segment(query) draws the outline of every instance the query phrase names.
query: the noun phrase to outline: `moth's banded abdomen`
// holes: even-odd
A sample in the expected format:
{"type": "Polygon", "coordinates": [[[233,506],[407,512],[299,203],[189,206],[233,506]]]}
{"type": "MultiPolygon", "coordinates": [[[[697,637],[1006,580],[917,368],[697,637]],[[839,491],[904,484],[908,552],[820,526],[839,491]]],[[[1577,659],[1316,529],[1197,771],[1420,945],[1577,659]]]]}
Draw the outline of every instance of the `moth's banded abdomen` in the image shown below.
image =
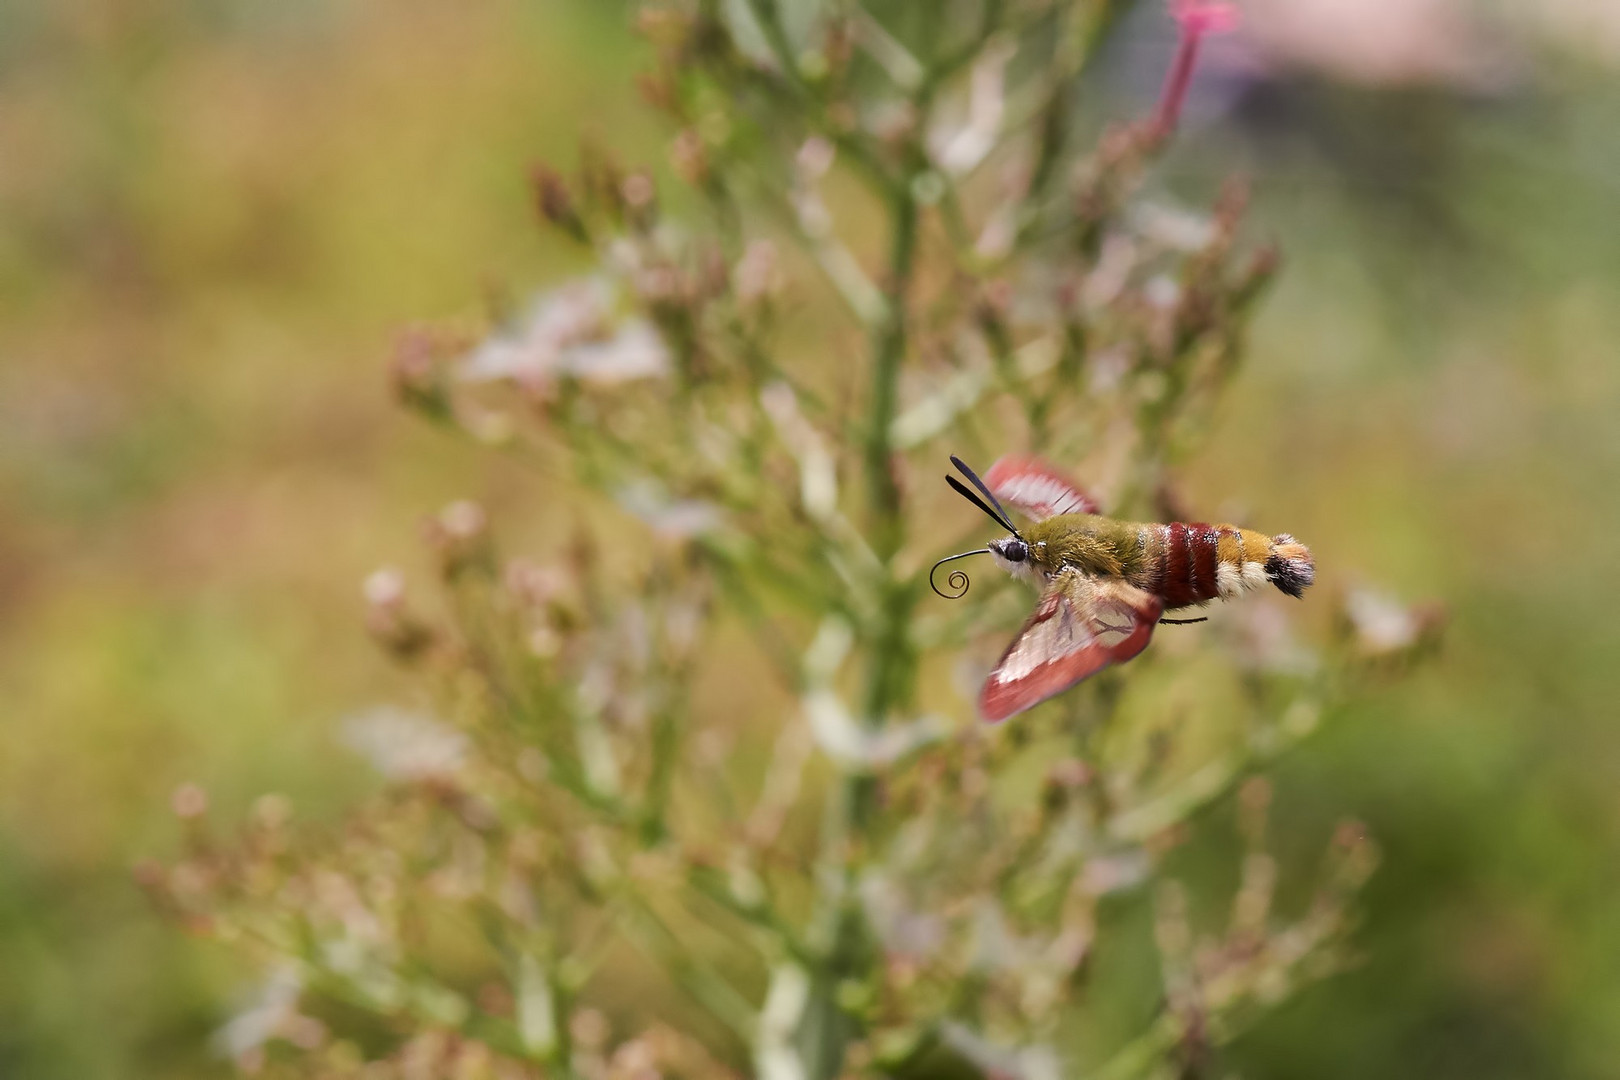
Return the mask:
{"type": "Polygon", "coordinates": [[[1144,551],[1143,587],[1162,598],[1167,609],[1201,604],[1218,598],[1226,599],[1269,583],[1297,598],[1314,578],[1314,564],[1309,550],[1286,534],[1274,537],[1228,524],[1172,522],[1168,524],[1144,526],[1141,541],[1144,551]]]}

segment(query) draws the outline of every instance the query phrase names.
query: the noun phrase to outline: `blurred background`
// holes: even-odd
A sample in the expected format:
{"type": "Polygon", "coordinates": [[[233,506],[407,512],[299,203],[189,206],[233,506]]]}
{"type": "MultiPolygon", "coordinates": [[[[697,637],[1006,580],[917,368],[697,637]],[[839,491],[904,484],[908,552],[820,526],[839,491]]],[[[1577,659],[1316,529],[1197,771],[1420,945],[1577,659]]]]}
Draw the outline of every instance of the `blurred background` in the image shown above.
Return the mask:
{"type": "MultiPolygon", "coordinates": [[[[663,160],[667,135],[638,105],[632,81],[644,52],[621,0],[256,2],[248,0],[12,0],[0,5],[0,1077],[220,1076],[210,1038],[252,976],[235,956],[186,938],[151,914],[129,868],[176,848],[172,793],[196,781],[225,821],[266,790],[290,795],[301,817],[330,818],[376,782],[336,735],[342,717],[411,693],[363,635],[358,582],[380,562],[414,567],[423,515],[463,495],[485,501],[498,525],[547,513],[540,481],[425,428],[393,408],[384,372],[392,337],[415,320],[467,320],[576,266],[532,225],[525,176],[532,160],[571,161],[581,131],[634,160],[663,160]]],[[[1606,601],[1620,593],[1620,136],[1620,9],[1608,0],[1549,0],[1521,13],[1449,0],[1248,0],[1245,32],[1215,43],[1164,185],[1199,200],[1234,171],[1254,181],[1250,237],[1282,244],[1286,271],[1262,313],[1252,356],[1207,451],[1182,479],[1195,506],[1248,508],[1311,542],[1329,588],[1375,582],[1403,599],[1439,598],[1453,616],[1443,657],[1313,740],[1278,772],[1278,799],[1311,837],[1345,814],[1365,819],[1386,856],[1366,898],[1361,966],[1293,1000],[1237,1044],[1230,1061],[1248,1077],[1613,1077],[1620,1054],[1620,634],[1606,601]]],[[[1096,74],[1091,123],[1145,108],[1167,60],[1169,28],[1156,4],[1142,4],[1096,74]]]]}

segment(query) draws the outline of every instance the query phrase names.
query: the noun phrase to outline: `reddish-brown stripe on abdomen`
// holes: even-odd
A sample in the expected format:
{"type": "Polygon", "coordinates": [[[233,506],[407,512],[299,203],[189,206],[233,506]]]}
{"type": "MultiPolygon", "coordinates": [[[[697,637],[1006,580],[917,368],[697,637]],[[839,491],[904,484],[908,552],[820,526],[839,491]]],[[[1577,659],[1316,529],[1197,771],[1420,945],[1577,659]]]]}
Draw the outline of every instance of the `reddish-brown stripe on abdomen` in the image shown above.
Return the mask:
{"type": "Polygon", "coordinates": [[[1159,592],[1168,609],[1212,600],[1219,594],[1217,573],[1219,530],[1205,523],[1189,523],[1175,522],[1165,526],[1166,554],[1163,577],[1159,592]]]}
{"type": "Polygon", "coordinates": [[[1162,571],[1156,591],[1168,608],[1183,602],[1173,598],[1180,596],[1184,590],[1191,564],[1190,550],[1187,541],[1187,528],[1181,522],[1161,526],[1164,543],[1164,555],[1162,571]]]}

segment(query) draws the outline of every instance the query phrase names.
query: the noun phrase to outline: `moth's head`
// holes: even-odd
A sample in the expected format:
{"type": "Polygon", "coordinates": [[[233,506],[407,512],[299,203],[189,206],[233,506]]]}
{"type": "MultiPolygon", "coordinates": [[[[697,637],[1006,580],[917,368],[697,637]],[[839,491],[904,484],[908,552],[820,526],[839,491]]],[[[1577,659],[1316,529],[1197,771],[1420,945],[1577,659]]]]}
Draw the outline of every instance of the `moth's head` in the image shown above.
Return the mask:
{"type": "Polygon", "coordinates": [[[986,547],[997,565],[1015,577],[1034,583],[1044,576],[1027,541],[1017,534],[990,541],[986,547]]]}

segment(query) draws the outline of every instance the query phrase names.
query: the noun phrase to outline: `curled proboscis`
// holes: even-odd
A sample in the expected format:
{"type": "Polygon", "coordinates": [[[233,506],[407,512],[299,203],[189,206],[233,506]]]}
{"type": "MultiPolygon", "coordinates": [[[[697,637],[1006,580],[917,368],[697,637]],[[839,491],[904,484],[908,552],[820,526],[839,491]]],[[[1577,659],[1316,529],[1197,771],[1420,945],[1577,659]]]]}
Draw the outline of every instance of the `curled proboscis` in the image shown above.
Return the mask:
{"type": "Polygon", "coordinates": [[[958,599],[965,595],[970,585],[970,579],[964,571],[955,568],[947,575],[946,588],[952,591],[942,590],[935,580],[935,575],[940,567],[946,563],[973,555],[989,553],[987,549],[981,549],[947,557],[936,562],[929,572],[929,586],[940,596],[947,599],[958,599]]]}

